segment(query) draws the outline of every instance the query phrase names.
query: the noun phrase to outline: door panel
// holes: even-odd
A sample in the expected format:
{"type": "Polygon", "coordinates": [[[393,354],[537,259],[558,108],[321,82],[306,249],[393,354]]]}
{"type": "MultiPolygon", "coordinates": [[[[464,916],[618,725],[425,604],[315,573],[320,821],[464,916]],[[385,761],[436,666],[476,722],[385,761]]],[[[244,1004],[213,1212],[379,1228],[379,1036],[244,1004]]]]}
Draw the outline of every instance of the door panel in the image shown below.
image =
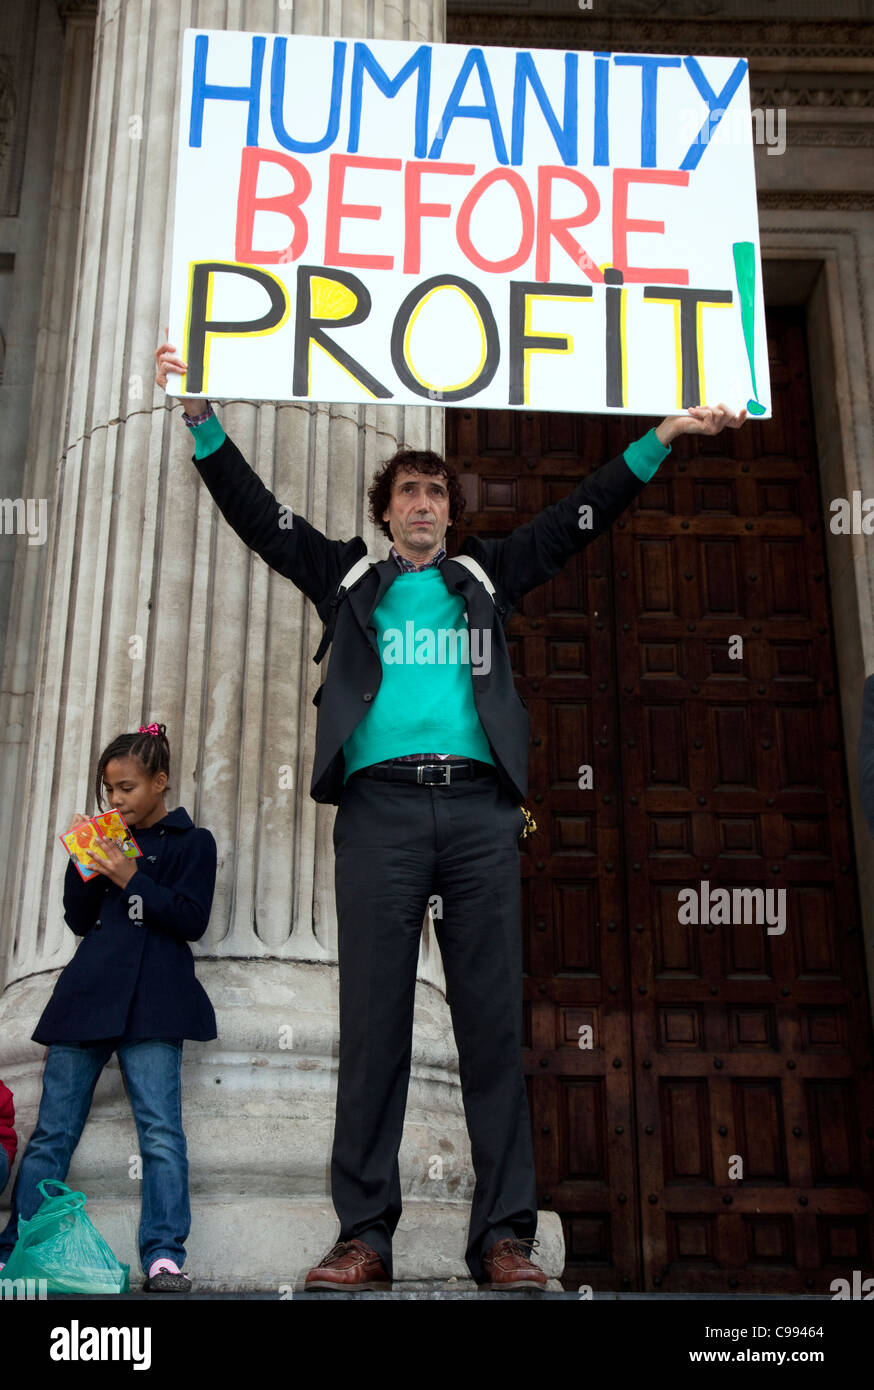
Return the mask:
{"type": "MultiPolygon", "coordinates": [[[[802,325],[794,310],[768,318],[775,417],[711,439],[681,440],[629,511],[559,575],[527,596],[508,633],[513,668],[532,720],[529,803],[539,830],[523,847],[524,1040],[541,1206],[561,1214],[567,1246],[566,1284],[608,1289],[827,1291],[831,1277],[872,1264],[872,1043],[848,812],[847,788],[802,325]],[[734,891],[734,924],[682,920],[679,893],[734,891]],[[755,906],[772,908],[772,932],[750,917],[755,906]]],[[[593,464],[616,455],[653,422],[620,418],[447,410],[447,456],[463,478],[470,508],[457,534],[503,535],[572,488],[593,464]]]]}

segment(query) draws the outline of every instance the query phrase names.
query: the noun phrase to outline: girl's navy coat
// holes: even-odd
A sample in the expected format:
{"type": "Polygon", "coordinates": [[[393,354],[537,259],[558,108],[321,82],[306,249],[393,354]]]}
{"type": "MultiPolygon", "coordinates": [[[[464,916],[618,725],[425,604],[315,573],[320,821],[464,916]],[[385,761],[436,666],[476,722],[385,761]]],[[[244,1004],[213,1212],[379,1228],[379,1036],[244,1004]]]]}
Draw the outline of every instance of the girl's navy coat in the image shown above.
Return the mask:
{"type": "Polygon", "coordinates": [[[207,928],[214,890],[217,857],[215,839],[207,829],[195,827],[184,808],[176,808],[150,828],[133,830],[141,852],[136,871],[123,890],[102,875],[83,881],[71,860],[67,867],[64,894],[65,921],[83,939],[61,975],[32,1036],[34,1041],[45,1044],[94,1041],[108,1037],[129,1039],[166,1038],[214,1039],[217,1035],[214,1010],[194,971],[194,961],[188,942],[198,940],[207,928]]]}

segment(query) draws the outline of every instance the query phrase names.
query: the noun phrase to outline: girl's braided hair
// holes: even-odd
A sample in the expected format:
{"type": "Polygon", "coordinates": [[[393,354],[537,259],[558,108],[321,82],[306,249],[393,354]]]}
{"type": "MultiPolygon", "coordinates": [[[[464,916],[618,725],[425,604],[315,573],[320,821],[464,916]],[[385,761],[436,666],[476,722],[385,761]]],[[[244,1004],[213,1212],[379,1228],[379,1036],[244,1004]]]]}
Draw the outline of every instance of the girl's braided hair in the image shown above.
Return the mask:
{"type": "Polygon", "coordinates": [[[135,733],[120,734],[102,751],[98,763],[95,781],[95,793],[96,803],[100,811],[104,811],[103,796],[105,769],[110,761],[117,758],[133,757],[139,760],[147,775],[151,778],[163,771],[169,778],[170,752],[164,724],[150,726],[157,729],[157,733],[141,730],[135,733]]]}

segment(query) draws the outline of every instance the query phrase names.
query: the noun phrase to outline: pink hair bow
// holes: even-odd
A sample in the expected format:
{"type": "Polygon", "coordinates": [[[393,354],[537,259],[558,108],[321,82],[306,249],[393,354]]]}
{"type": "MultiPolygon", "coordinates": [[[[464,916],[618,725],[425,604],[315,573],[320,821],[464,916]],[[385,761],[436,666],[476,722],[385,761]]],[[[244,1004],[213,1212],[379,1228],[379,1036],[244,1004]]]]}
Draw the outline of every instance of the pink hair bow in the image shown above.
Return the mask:
{"type": "Polygon", "coordinates": [[[139,726],[138,733],[148,733],[155,736],[160,735],[160,730],[157,723],[153,723],[147,726],[139,726]]]}

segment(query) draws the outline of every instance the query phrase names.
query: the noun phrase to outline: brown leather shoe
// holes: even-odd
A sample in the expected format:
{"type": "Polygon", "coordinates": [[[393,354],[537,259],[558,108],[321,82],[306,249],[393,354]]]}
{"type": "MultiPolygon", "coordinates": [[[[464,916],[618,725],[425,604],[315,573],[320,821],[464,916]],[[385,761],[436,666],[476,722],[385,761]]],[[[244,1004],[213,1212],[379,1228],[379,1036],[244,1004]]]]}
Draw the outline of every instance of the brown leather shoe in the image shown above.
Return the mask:
{"type": "Polygon", "coordinates": [[[483,1255],[483,1265],[487,1281],[479,1287],[500,1291],[509,1290],[545,1290],[548,1276],[528,1258],[531,1250],[539,1243],[535,1240],[523,1240],[506,1238],[498,1241],[483,1255]]]}
{"type": "Polygon", "coordinates": [[[305,1290],[341,1291],[346,1290],[391,1290],[392,1283],[379,1256],[369,1245],[357,1239],[345,1242],[338,1242],[318,1265],[309,1271],[305,1280],[305,1290]]]}

